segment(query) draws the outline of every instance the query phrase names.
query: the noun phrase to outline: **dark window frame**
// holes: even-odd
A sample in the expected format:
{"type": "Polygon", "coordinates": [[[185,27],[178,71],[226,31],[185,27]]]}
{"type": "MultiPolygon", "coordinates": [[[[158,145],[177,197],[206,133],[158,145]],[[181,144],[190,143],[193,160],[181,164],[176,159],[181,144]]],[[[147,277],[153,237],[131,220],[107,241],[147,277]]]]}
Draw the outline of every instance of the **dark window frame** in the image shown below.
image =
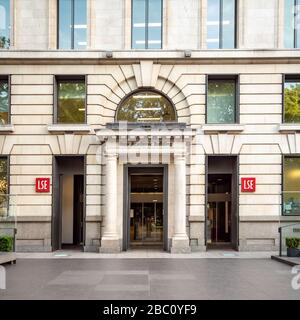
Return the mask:
{"type": "MultiPolygon", "coordinates": [[[[143,49],[138,49],[134,48],[133,37],[133,4],[134,0],[131,0],[131,49],[136,50],[149,50],[148,45],[149,47],[148,38],[148,34],[149,14],[149,0],[144,0],[145,2],[145,48],[143,49]]],[[[163,49],[163,12],[164,14],[163,10],[164,0],[161,0],[161,36],[160,34],[161,40],[161,45],[159,49],[149,49],[152,50],[159,50],[163,49]]]]}
{"type": "MultiPolygon", "coordinates": [[[[68,49],[61,49],[64,50],[77,50],[74,48],[75,40],[75,30],[74,26],[75,14],[75,1],[77,0],[71,0],[71,47],[68,49]]],[[[59,35],[60,31],[60,17],[59,4],[60,0],[57,0],[57,49],[60,49],[59,43],[60,39],[59,35]]],[[[88,25],[88,16],[86,20],[87,22],[87,27],[88,25]]]]}
{"type": "MultiPolygon", "coordinates": [[[[299,81],[299,85],[300,83],[300,74],[282,74],[282,123],[292,123],[290,122],[285,121],[285,86],[286,82],[299,81]]],[[[300,122],[296,122],[292,124],[300,124],[300,122]]]]}
{"type": "MultiPolygon", "coordinates": [[[[234,45],[232,49],[236,49],[237,48],[238,36],[238,27],[239,19],[238,14],[239,2],[238,0],[234,0],[235,5],[234,16],[234,45]]],[[[220,18],[219,21],[219,47],[220,48],[214,50],[222,49],[224,49],[223,46],[223,2],[224,0],[220,0],[219,13],[220,18]]],[[[230,50],[229,48],[225,48],[225,50],[230,50]]],[[[209,50],[213,50],[215,49],[207,49],[209,50]]]]}
{"type": "Polygon", "coordinates": [[[240,75],[238,74],[232,74],[226,75],[228,74],[224,75],[206,75],[206,79],[205,100],[205,124],[215,125],[219,125],[232,124],[232,125],[236,124],[240,124],[240,75]],[[235,96],[234,94],[235,100],[235,118],[233,123],[208,123],[208,85],[210,80],[216,81],[225,82],[228,80],[235,81],[235,96]]]}
{"type": "Polygon", "coordinates": [[[53,123],[62,125],[67,124],[73,125],[82,124],[87,124],[87,75],[55,75],[54,78],[54,85],[53,83],[54,89],[54,93],[53,97],[54,101],[53,123]],[[58,113],[58,83],[67,83],[78,82],[81,81],[85,84],[85,121],[82,123],[66,123],[58,122],[58,117],[57,119],[58,113]]]}
{"type": "Polygon", "coordinates": [[[288,158],[300,158],[300,154],[296,153],[294,154],[283,154],[282,156],[281,175],[281,216],[290,217],[300,217],[300,211],[299,214],[285,214],[284,211],[284,185],[285,163],[285,159],[288,158]]]}
{"type": "Polygon", "coordinates": [[[7,123],[8,125],[11,124],[11,75],[0,75],[0,80],[2,80],[7,81],[8,85],[8,112],[7,110],[8,114],[8,123],[7,123]]]}

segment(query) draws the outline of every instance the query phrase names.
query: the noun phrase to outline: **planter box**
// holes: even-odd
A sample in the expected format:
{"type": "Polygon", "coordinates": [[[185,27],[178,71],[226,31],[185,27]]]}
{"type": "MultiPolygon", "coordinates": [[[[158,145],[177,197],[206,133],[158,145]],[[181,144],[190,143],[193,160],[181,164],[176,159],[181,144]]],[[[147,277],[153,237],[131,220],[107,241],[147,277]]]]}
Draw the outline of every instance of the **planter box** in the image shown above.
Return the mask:
{"type": "Polygon", "coordinates": [[[12,252],[0,252],[0,265],[6,263],[16,263],[16,253],[12,252]]]}
{"type": "Polygon", "coordinates": [[[296,248],[287,248],[287,256],[290,257],[300,257],[300,250],[296,248]]]}

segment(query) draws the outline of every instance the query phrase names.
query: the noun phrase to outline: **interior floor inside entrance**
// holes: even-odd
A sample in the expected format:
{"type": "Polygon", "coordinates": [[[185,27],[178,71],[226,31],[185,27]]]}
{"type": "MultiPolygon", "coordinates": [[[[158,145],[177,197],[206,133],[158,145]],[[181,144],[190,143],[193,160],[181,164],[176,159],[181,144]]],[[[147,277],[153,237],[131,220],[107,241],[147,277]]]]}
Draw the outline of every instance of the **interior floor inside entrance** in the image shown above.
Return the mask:
{"type": "Polygon", "coordinates": [[[163,242],[163,174],[156,173],[154,174],[132,174],[130,180],[130,244],[136,246],[162,246],[163,242]]]}

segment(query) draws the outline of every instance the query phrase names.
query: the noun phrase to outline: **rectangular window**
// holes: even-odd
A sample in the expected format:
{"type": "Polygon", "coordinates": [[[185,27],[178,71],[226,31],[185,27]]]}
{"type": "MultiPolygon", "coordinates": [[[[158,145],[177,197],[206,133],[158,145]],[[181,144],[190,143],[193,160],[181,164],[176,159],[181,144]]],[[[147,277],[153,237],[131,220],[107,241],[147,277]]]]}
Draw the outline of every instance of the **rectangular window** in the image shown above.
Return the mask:
{"type": "Polygon", "coordinates": [[[296,76],[292,75],[294,76],[285,76],[284,87],[284,122],[291,123],[300,123],[300,76],[296,76]]]}
{"type": "Polygon", "coordinates": [[[0,125],[4,125],[9,123],[9,80],[7,76],[0,76],[0,125]]]}
{"type": "Polygon", "coordinates": [[[299,48],[300,46],[300,0],[285,0],[284,17],[284,39],[285,47],[288,48],[299,48]]]}
{"type": "Polygon", "coordinates": [[[162,49],[162,4],[163,0],[132,0],[132,49],[162,49]]]}
{"type": "Polygon", "coordinates": [[[59,49],[85,49],[87,45],[87,0],[58,0],[58,45],[59,49]]]}
{"type": "Polygon", "coordinates": [[[284,157],[283,174],[283,215],[300,215],[300,157],[284,157]]]}
{"type": "Polygon", "coordinates": [[[56,77],[57,95],[57,123],[74,124],[86,123],[86,85],[84,76],[79,76],[77,77],[56,77]]]}
{"type": "Polygon", "coordinates": [[[10,44],[10,0],[0,0],[0,49],[5,49],[9,48],[10,44]]]}
{"type": "Polygon", "coordinates": [[[207,5],[207,49],[231,49],[236,47],[236,0],[208,0],[207,5]]]}
{"type": "Polygon", "coordinates": [[[2,217],[7,215],[8,203],[9,199],[8,198],[8,162],[7,157],[0,157],[0,218],[2,215],[2,217]]]}
{"type": "Polygon", "coordinates": [[[208,77],[207,106],[207,124],[228,124],[237,122],[237,112],[236,107],[237,103],[236,90],[236,79],[230,78],[212,78],[208,77]]]}

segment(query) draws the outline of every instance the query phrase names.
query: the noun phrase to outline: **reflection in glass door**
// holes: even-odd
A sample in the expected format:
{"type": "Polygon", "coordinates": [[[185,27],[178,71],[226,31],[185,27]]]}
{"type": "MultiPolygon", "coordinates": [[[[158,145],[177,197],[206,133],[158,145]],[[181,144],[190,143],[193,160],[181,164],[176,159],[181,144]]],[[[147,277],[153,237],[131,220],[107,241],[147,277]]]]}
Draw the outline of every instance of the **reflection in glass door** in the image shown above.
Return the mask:
{"type": "Polygon", "coordinates": [[[151,203],[131,203],[130,216],[130,237],[131,243],[136,244],[162,244],[163,240],[163,203],[153,202],[151,203]]]}

